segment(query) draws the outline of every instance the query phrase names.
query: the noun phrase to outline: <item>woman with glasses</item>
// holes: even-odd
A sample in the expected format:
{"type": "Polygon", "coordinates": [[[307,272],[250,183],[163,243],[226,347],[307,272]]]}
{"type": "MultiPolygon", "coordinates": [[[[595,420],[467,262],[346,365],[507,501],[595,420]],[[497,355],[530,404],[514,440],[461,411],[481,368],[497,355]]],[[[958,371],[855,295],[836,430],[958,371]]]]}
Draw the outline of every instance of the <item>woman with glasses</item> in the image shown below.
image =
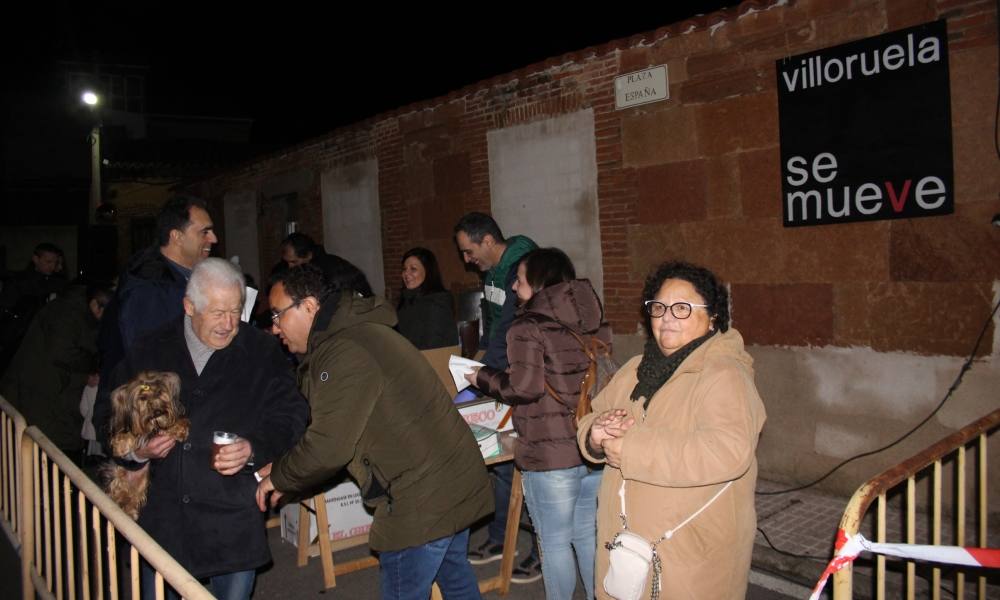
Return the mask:
{"type": "Polygon", "coordinates": [[[453,297],[443,286],[436,258],[432,251],[425,248],[415,247],[403,254],[401,275],[403,284],[397,309],[398,324],[396,329],[415,346],[421,350],[458,345],[458,331],[454,316],[454,304],[453,297]]]}
{"type": "Polygon", "coordinates": [[[509,368],[505,371],[484,367],[466,377],[486,394],[513,406],[513,425],[518,434],[514,452],[516,465],[522,471],[524,495],[541,550],[543,580],[548,600],[572,599],[577,581],[578,566],[588,600],[594,597],[594,572],[596,495],[602,472],[585,463],[577,447],[575,419],[581,388],[581,381],[591,362],[579,341],[593,335],[610,346],[611,336],[599,298],[588,280],[577,279],[571,260],[559,249],[547,248],[531,251],[520,260],[513,289],[520,306],[507,334],[509,368]]]}
{"type": "Polygon", "coordinates": [[[757,471],[755,454],[758,437],[765,420],[765,410],[755,386],[751,357],[745,351],[741,335],[729,326],[728,291],[710,270],[686,263],[672,262],[661,265],[646,281],[642,299],[649,336],[643,354],[626,363],[594,402],[594,412],[580,421],[578,445],[588,459],[607,463],[599,495],[597,573],[599,597],[606,598],[604,581],[609,569],[609,550],[604,546],[625,528],[654,545],[661,572],[650,569],[643,597],[649,598],[655,581],[661,598],[731,599],[745,596],[756,524],[754,493],[757,471]]]}

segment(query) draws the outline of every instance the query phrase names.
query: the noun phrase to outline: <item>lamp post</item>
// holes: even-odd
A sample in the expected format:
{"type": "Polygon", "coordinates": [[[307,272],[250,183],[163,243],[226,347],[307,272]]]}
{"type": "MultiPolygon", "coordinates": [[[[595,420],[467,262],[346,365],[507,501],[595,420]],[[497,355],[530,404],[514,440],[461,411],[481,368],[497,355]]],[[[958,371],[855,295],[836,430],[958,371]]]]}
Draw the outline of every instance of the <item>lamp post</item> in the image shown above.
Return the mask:
{"type": "Polygon", "coordinates": [[[95,223],[95,217],[97,209],[101,204],[101,168],[100,145],[101,123],[97,113],[100,98],[95,92],[87,90],[82,94],[81,99],[92,111],[95,117],[94,124],[88,139],[91,146],[91,185],[89,199],[88,219],[91,224],[95,223]]]}

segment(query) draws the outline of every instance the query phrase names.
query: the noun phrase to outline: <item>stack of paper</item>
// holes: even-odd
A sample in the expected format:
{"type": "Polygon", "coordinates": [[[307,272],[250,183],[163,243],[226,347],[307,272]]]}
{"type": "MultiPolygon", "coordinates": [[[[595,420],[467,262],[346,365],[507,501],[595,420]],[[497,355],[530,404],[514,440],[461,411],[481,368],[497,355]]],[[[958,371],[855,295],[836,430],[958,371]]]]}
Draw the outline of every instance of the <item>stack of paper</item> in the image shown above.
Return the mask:
{"type": "Polygon", "coordinates": [[[497,431],[488,427],[470,423],[469,425],[478,444],[482,455],[484,459],[500,455],[502,451],[499,440],[499,435],[497,431]]]}
{"type": "Polygon", "coordinates": [[[470,386],[470,383],[465,378],[465,373],[471,373],[477,367],[481,367],[486,366],[482,363],[471,359],[467,359],[457,355],[451,355],[449,359],[449,370],[451,373],[457,389],[457,391],[461,391],[470,386]]]}

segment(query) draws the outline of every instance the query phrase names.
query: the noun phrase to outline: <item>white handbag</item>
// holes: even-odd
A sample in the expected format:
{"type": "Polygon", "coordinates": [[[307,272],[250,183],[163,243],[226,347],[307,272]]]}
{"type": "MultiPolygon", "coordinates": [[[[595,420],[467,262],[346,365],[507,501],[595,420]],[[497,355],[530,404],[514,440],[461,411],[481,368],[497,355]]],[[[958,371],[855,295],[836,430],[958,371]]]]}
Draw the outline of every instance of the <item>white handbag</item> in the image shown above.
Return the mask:
{"type": "Polygon", "coordinates": [[[700,508],[676,527],[667,531],[657,540],[651,543],[644,538],[628,530],[625,503],[625,482],[624,478],[619,491],[621,502],[621,517],[624,529],[618,532],[611,542],[606,543],[605,547],[609,550],[609,568],[603,582],[604,589],[615,600],[641,600],[651,567],[653,572],[650,600],[657,600],[661,589],[661,563],[656,548],[662,541],[670,538],[709,506],[727,489],[732,485],[732,481],[728,482],[710,499],[700,508]]]}
{"type": "Polygon", "coordinates": [[[654,546],[640,536],[626,530],[622,530],[616,534],[612,541],[605,544],[609,551],[609,568],[604,580],[604,589],[609,595],[618,600],[640,600],[646,583],[650,567],[654,568],[654,587],[659,585],[660,562],[654,546]]]}

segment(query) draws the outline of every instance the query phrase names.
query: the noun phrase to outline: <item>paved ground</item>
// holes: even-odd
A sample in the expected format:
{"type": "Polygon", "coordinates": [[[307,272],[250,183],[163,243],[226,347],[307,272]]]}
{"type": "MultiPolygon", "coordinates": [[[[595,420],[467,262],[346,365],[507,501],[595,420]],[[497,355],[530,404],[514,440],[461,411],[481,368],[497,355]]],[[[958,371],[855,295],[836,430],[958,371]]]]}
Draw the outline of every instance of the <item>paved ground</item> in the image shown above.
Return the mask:
{"type": "MultiPolygon", "coordinates": [[[[291,544],[281,541],[279,532],[275,529],[270,532],[271,545],[276,565],[259,576],[254,596],[254,600],[276,600],[290,598],[327,598],[358,599],[377,598],[378,570],[374,568],[337,577],[338,586],[324,593],[321,569],[317,558],[311,559],[310,564],[300,569],[295,566],[296,557],[295,549],[291,544]]],[[[787,600],[791,598],[805,598],[808,594],[804,587],[788,586],[787,582],[762,573],[755,576],[758,581],[752,585],[747,597],[751,600],[787,600]],[[786,593],[781,593],[783,584],[786,593]]],[[[510,592],[506,597],[513,600],[545,600],[544,585],[540,580],[530,584],[512,585],[510,592]]],[[[361,548],[343,550],[335,554],[335,560],[348,560],[364,556],[366,551],[361,548]]],[[[474,568],[481,579],[493,576],[499,568],[499,561],[474,568]]],[[[527,534],[522,533],[519,542],[519,551],[523,554],[529,551],[527,534]]],[[[485,530],[474,532],[471,543],[475,544],[485,538],[485,530]]],[[[572,600],[586,599],[580,583],[572,600]]],[[[497,592],[484,595],[486,599],[501,597],[497,592]]]]}
{"type": "MultiPolygon", "coordinates": [[[[274,562],[273,566],[259,574],[254,594],[254,600],[282,600],[292,598],[341,598],[347,600],[377,598],[378,588],[377,567],[337,577],[337,587],[324,591],[321,569],[318,558],[312,558],[307,566],[300,568],[296,566],[296,547],[282,540],[278,527],[268,531],[274,562]]],[[[748,600],[787,600],[791,598],[805,598],[809,592],[805,586],[789,581],[778,571],[755,570],[751,575],[751,585],[747,596],[748,600]]],[[[18,557],[4,536],[0,536],[0,598],[15,598],[20,596],[20,578],[18,557]]],[[[514,600],[545,600],[544,587],[540,580],[531,584],[513,585],[506,598],[514,600]]],[[[334,560],[345,561],[367,555],[367,548],[359,547],[336,552],[334,560]]],[[[493,576],[499,568],[499,562],[475,567],[478,577],[483,578],[493,576]]],[[[529,537],[523,531],[519,539],[519,550],[522,556],[528,551],[529,537]]],[[[477,545],[485,536],[485,530],[481,529],[473,533],[472,544],[477,545]]],[[[582,583],[577,589],[574,600],[583,600],[582,583]]],[[[484,595],[487,599],[500,597],[497,592],[484,595]]],[[[129,593],[123,590],[126,599],[129,593]]]]}
{"type": "MultiPolygon", "coordinates": [[[[339,576],[336,588],[324,591],[321,569],[318,558],[313,558],[306,567],[296,567],[296,548],[281,539],[279,528],[268,531],[275,564],[258,575],[254,598],[258,600],[276,600],[289,598],[332,597],[347,599],[377,598],[378,581],[376,568],[339,576]]],[[[812,493],[804,498],[760,497],[758,503],[761,525],[779,548],[793,552],[810,552],[825,553],[820,543],[807,542],[791,528],[798,528],[810,536],[830,537],[845,501],[812,493]]],[[[820,562],[791,570],[780,560],[765,563],[763,568],[755,568],[747,598],[751,600],[782,600],[807,597],[808,587],[822,569],[820,562]]],[[[20,576],[17,555],[4,536],[0,543],[0,598],[18,598],[20,576]]],[[[545,600],[543,582],[538,581],[530,584],[512,585],[507,598],[514,600],[545,600]]],[[[366,556],[367,548],[359,547],[336,552],[335,560],[344,561],[366,556]]],[[[494,575],[499,567],[499,562],[475,567],[478,577],[485,578],[494,575]]],[[[528,551],[529,537],[522,531],[519,541],[519,550],[522,556],[528,551]]],[[[472,544],[477,545],[485,536],[485,529],[473,533],[472,544]]],[[[584,599],[583,586],[579,585],[573,600],[584,599]]],[[[759,544],[755,549],[755,563],[757,554],[766,550],[759,544]]],[[[499,598],[498,593],[487,594],[485,598],[499,598]]]]}
{"type": "MultiPolygon", "coordinates": [[[[805,599],[821,573],[832,550],[834,536],[847,499],[810,490],[781,495],[757,497],[759,526],[780,552],[771,548],[759,532],[754,551],[754,567],[750,577],[751,586],[746,598],[753,600],[786,600],[790,598],[805,599]],[[800,555],[796,558],[781,553],[800,555]]],[[[337,588],[324,592],[319,561],[314,557],[306,567],[297,567],[295,546],[281,540],[279,530],[275,527],[269,533],[275,565],[259,575],[254,600],[275,600],[291,598],[341,598],[346,600],[378,598],[377,568],[339,576],[337,588]]],[[[16,555],[4,536],[0,536],[0,598],[19,597],[19,567],[16,555]]],[[[545,596],[542,581],[525,585],[513,585],[507,598],[519,600],[543,600],[545,596]]],[[[854,598],[869,598],[870,590],[866,574],[870,573],[870,560],[859,560],[854,598]]],[[[335,559],[342,561],[364,556],[365,548],[353,548],[336,553],[335,559]]],[[[1000,598],[1000,574],[992,573],[987,598],[1000,598]]],[[[499,562],[475,568],[481,579],[495,575],[499,562]]],[[[762,491],[781,489],[780,485],[761,480],[758,487],[762,491]]],[[[518,543],[521,554],[527,552],[528,538],[523,532],[518,543]]],[[[472,544],[478,544],[486,533],[481,530],[473,533],[472,544]]],[[[890,581],[889,597],[902,597],[890,581]]],[[[574,600],[583,598],[582,586],[578,586],[574,600]]],[[[919,588],[916,597],[928,597],[925,588],[919,588]]],[[[830,599],[832,582],[823,597],[830,599]]],[[[500,597],[496,592],[485,595],[487,599],[500,597]]],[[[946,591],[942,598],[955,597],[946,591]]]]}
{"type": "Polygon", "coordinates": [[[19,556],[6,536],[0,533],[0,598],[8,599],[21,598],[20,577],[20,563],[19,556]]]}
{"type": "MultiPolygon", "coordinates": [[[[755,550],[755,565],[747,598],[751,600],[785,600],[789,598],[806,598],[828,559],[835,530],[847,500],[813,492],[798,492],[793,494],[777,496],[758,496],[757,505],[760,526],[780,550],[797,554],[823,556],[822,560],[792,559],[767,548],[764,538],[759,533],[755,550]]],[[[337,587],[324,593],[319,559],[311,559],[310,564],[302,568],[295,567],[296,556],[294,547],[280,539],[278,529],[269,532],[275,566],[260,575],[254,597],[258,600],[333,596],[346,599],[377,597],[377,569],[372,569],[340,576],[337,587]]],[[[512,586],[507,598],[522,600],[545,600],[543,583],[539,581],[531,584],[512,586]]],[[[366,555],[363,548],[340,551],[334,556],[338,560],[348,560],[366,555]]],[[[496,574],[499,562],[475,567],[480,579],[496,574]]],[[[528,551],[528,535],[522,532],[519,539],[519,550],[522,554],[528,551]]],[[[473,533],[471,545],[477,545],[486,534],[480,530],[473,533]]],[[[761,481],[761,489],[780,489],[778,485],[761,481]]],[[[585,598],[580,584],[573,600],[585,598]]],[[[499,598],[498,593],[490,593],[486,598],[499,598]]],[[[823,598],[832,597],[828,592],[823,598]]]]}

